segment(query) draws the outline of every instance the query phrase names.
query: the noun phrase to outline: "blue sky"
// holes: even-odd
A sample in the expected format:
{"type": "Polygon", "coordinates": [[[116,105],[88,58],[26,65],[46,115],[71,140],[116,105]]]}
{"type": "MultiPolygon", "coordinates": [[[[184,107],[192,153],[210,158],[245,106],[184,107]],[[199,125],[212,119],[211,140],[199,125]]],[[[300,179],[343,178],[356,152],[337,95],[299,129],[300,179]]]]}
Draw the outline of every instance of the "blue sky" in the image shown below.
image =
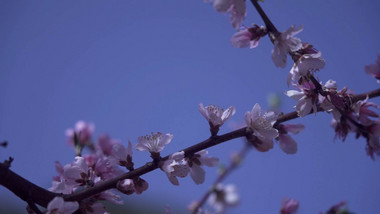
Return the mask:
{"type": "MultiPolygon", "coordinates": [[[[125,143],[129,139],[136,144],[137,137],[157,131],[174,134],[174,139],[161,154],[167,155],[204,140],[209,136],[208,124],[198,111],[198,103],[237,107],[237,114],[221,129],[220,133],[229,132],[234,125],[244,121],[244,113],[258,103],[264,108],[268,107],[266,99],[269,93],[277,93],[282,99],[281,111],[290,112],[295,102],[283,94],[287,90],[286,79],[291,66],[289,62],[286,69],[276,68],[271,60],[272,45],[268,38],[263,38],[254,50],[233,48],[228,41],[234,32],[227,15],[217,13],[211,5],[201,1],[94,1],[21,1],[0,1],[0,140],[7,140],[10,144],[7,149],[0,149],[0,159],[15,157],[11,169],[42,187],[50,188],[52,176],[56,175],[54,164],[55,159],[64,164],[73,161],[74,151],[66,145],[65,130],[73,126],[78,119],[96,123],[95,136],[105,132],[125,143]]],[[[365,153],[365,139],[356,140],[351,135],[344,143],[334,139],[334,133],[330,125],[331,115],[322,113],[293,121],[305,125],[306,129],[295,137],[299,146],[297,155],[286,155],[277,147],[266,153],[251,151],[241,167],[224,182],[237,184],[242,199],[239,207],[230,210],[231,213],[277,213],[283,197],[293,197],[301,202],[300,213],[317,213],[342,200],[346,200],[352,211],[359,213],[372,213],[380,209],[380,205],[377,200],[380,196],[380,167],[378,161],[372,161],[365,153]]],[[[375,80],[364,73],[364,66],[375,62],[380,47],[378,1],[339,0],[335,1],[267,0],[262,6],[278,29],[282,31],[293,25],[303,25],[305,30],[298,35],[301,39],[314,45],[322,54],[326,61],[326,67],[317,74],[321,81],[336,80],[339,88],[346,86],[359,94],[379,87],[375,80]]],[[[205,184],[195,185],[190,178],[181,179],[179,187],[171,185],[164,173],[158,171],[142,176],[150,185],[149,191],[140,196],[130,196],[125,198],[126,205],[149,198],[149,204],[153,201],[163,206],[159,213],[164,213],[164,206],[169,205],[179,212],[193,200],[199,199],[216,177],[216,169],[208,168],[205,184]]],[[[242,140],[235,140],[209,150],[210,155],[219,157],[222,163],[228,163],[229,155],[243,146],[242,140]]],[[[0,212],[13,204],[23,209],[25,203],[0,186],[0,212]]],[[[246,26],[263,23],[252,6],[248,5],[248,16],[244,22],[246,26]]],[[[150,160],[148,154],[134,151],[135,166],[139,166],[150,160]]],[[[372,101],[380,104],[378,97],[372,101]]]]}

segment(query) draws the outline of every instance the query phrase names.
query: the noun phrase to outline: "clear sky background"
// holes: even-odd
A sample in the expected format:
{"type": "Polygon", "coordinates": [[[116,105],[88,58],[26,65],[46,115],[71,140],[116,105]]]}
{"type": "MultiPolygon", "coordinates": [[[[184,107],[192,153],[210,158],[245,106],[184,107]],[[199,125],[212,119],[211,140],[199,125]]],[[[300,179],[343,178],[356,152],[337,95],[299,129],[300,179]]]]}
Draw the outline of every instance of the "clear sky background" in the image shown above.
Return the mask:
{"type": "MultiPolygon", "coordinates": [[[[10,141],[6,149],[0,148],[0,160],[13,156],[12,170],[46,189],[51,186],[52,176],[56,175],[54,160],[66,164],[73,160],[74,152],[66,143],[65,130],[73,126],[78,119],[93,122],[96,126],[95,137],[104,132],[126,143],[129,138],[135,145],[137,137],[157,131],[174,134],[174,139],[161,154],[167,155],[209,138],[209,125],[198,111],[198,103],[237,107],[237,114],[220,130],[221,135],[244,121],[244,115],[257,102],[266,110],[268,94],[277,93],[282,99],[281,111],[290,112],[295,102],[283,94],[287,90],[286,79],[291,66],[290,60],[286,69],[276,68],[271,60],[272,43],[264,37],[256,49],[236,49],[228,42],[234,31],[227,15],[217,13],[211,5],[199,0],[130,1],[124,0],[102,1],[0,0],[0,140],[10,141]]],[[[345,199],[351,210],[358,213],[377,213],[380,209],[380,164],[366,156],[364,139],[355,140],[351,134],[344,143],[334,139],[334,132],[330,125],[331,115],[321,113],[292,121],[305,124],[306,129],[295,137],[299,146],[297,155],[286,155],[277,147],[266,153],[251,151],[241,167],[224,182],[237,184],[241,198],[240,206],[229,210],[230,213],[278,213],[283,197],[292,197],[300,201],[299,213],[318,213],[345,199]]],[[[302,40],[312,44],[321,51],[327,66],[317,74],[321,81],[336,80],[339,88],[346,86],[360,94],[380,87],[375,80],[364,73],[364,66],[374,63],[380,51],[379,1],[339,0],[334,1],[282,0],[267,0],[262,5],[280,32],[294,25],[303,25],[305,30],[298,35],[302,40]]],[[[157,213],[163,213],[166,204],[179,213],[184,213],[184,209],[191,201],[199,199],[217,176],[215,168],[208,168],[204,185],[196,185],[190,178],[180,179],[180,187],[173,186],[162,171],[157,170],[142,177],[149,182],[149,190],[140,196],[133,195],[125,198],[126,206],[139,202],[147,206],[157,206],[157,213]]],[[[234,140],[210,149],[210,155],[219,157],[222,163],[228,163],[230,154],[243,146],[242,140],[234,140]]],[[[15,205],[23,212],[26,204],[4,188],[0,187],[0,213],[15,205]]],[[[248,16],[244,22],[246,26],[263,23],[253,7],[248,3],[248,16]]],[[[149,161],[149,153],[134,151],[135,166],[140,166],[149,161]]],[[[380,104],[378,97],[372,101],[380,104]]]]}

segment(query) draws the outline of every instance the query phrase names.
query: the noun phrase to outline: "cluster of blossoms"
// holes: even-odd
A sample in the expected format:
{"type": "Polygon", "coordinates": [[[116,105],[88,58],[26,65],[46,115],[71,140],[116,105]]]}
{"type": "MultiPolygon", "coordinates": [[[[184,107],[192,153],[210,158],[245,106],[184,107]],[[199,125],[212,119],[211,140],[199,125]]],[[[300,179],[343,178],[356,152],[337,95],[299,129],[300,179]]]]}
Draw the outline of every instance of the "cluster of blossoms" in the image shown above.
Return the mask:
{"type": "MultiPolygon", "coordinates": [[[[123,167],[129,170],[133,170],[132,151],[132,146],[129,141],[127,149],[122,145],[120,141],[112,139],[107,135],[104,134],[100,136],[95,144],[92,143],[92,137],[94,129],[94,125],[79,121],[73,130],[67,130],[69,142],[73,142],[75,136],[79,136],[79,144],[83,146],[88,146],[91,152],[83,156],[76,156],[74,162],[63,166],[58,162],[56,162],[56,169],[59,175],[54,177],[52,186],[49,190],[53,192],[65,194],[70,194],[76,191],[92,187],[98,185],[103,181],[116,177],[124,173],[123,167]]],[[[69,207],[75,207],[83,213],[105,213],[105,206],[97,201],[105,200],[117,204],[122,204],[121,197],[110,190],[108,190],[81,201],[80,203],[74,206],[68,202],[61,203],[61,199],[56,199],[49,203],[51,209],[64,213],[72,213],[63,211],[69,207]]],[[[140,194],[148,188],[148,183],[141,178],[138,177],[133,179],[126,179],[119,182],[116,188],[121,192],[128,195],[134,193],[140,194]]],[[[51,211],[48,206],[47,212],[51,211]]]]}
{"type": "MultiPolygon", "coordinates": [[[[71,194],[79,190],[83,190],[98,185],[103,181],[122,175],[126,168],[129,172],[134,170],[134,164],[132,160],[132,145],[129,141],[127,147],[123,146],[120,141],[111,138],[105,134],[101,135],[94,144],[92,139],[94,130],[94,125],[83,121],[78,121],[73,129],[67,130],[68,142],[74,145],[76,150],[77,154],[73,163],[62,166],[59,162],[56,162],[56,168],[58,175],[53,178],[52,186],[49,190],[56,193],[67,194],[71,194]],[[90,148],[90,153],[82,156],[82,151],[86,146],[90,148]]],[[[139,137],[135,149],[139,151],[148,151],[153,159],[167,175],[170,182],[176,185],[180,185],[176,177],[186,177],[189,173],[195,183],[199,184],[204,182],[205,178],[205,172],[202,168],[203,165],[211,167],[215,166],[219,163],[217,158],[207,156],[207,151],[203,150],[187,156],[183,151],[172,154],[167,159],[161,158],[160,153],[166,145],[170,143],[173,138],[173,134],[163,134],[159,132],[148,135],[139,137]]],[[[62,197],[56,197],[49,203],[46,213],[71,213],[78,210],[82,213],[107,213],[103,204],[97,202],[104,200],[117,204],[122,204],[121,197],[110,190],[107,190],[78,202],[65,202],[62,197]]],[[[148,183],[140,177],[121,180],[116,185],[118,191],[124,194],[129,195],[134,193],[139,194],[148,189],[148,183]]]]}
{"type": "Polygon", "coordinates": [[[293,85],[300,90],[290,90],[286,92],[286,95],[298,101],[295,107],[299,117],[303,117],[311,113],[315,113],[319,110],[325,111],[333,115],[332,126],[336,132],[336,136],[340,138],[344,141],[348,133],[356,133],[356,137],[363,136],[367,141],[367,145],[366,150],[368,155],[374,158],[375,155],[380,155],[380,144],[379,140],[380,134],[380,118],[377,113],[370,109],[371,107],[379,109],[380,107],[367,99],[354,102],[351,98],[355,95],[345,87],[341,90],[337,90],[336,81],[330,80],[323,85],[319,82],[320,89],[318,90],[314,83],[305,81],[299,85],[295,84],[293,85]]]}

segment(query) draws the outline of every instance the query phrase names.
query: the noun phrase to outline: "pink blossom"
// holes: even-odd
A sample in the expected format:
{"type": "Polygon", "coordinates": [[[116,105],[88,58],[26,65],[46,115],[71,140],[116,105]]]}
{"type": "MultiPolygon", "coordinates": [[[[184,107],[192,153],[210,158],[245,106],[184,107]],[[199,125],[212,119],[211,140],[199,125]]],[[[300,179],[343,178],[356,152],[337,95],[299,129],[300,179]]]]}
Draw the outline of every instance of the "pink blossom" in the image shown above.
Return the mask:
{"type": "Polygon", "coordinates": [[[64,178],[65,178],[67,183],[70,184],[77,186],[82,185],[80,184],[85,184],[87,179],[89,178],[89,168],[84,158],[83,157],[79,157],[77,156],[72,164],[68,164],[64,166],[64,174],[63,172],[64,178]]]}
{"type": "Polygon", "coordinates": [[[119,161],[119,165],[124,166],[125,166],[132,169],[133,168],[132,155],[132,145],[130,141],[128,143],[128,147],[126,148],[122,145],[121,144],[117,144],[113,145],[112,152],[113,156],[119,161]]]}
{"type": "Polygon", "coordinates": [[[319,51],[313,51],[315,52],[308,51],[309,53],[301,55],[298,60],[294,63],[292,69],[291,69],[287,79],[287,84],[289,85],[291,80],[295,82],[300,82],[300,80],[304,79],[308,79],[308,77],[311,73],[319,70],[325,67],[325,61],[321,56],[321,52],[319,51]]]}
{"type": "Polygon", "coordinates": [[[112,153],[112,149],[115,144],[121,144],[121,142],[119,140],[111,139],[109,135],[105,134],[101,134],[98,139],[97,144],[100,150],[106,155],[111,155],[112,153]]]}
{"type": "MultiPolygon", "coordinates": [[[[346,204],[345,200],[340,202],[332,206],[326,213],[327,214],[338,214],[343,213],[341,214],[345,213],[350,214],[352,213],[350,212],[345,208],[346,204]]],[[[320,213],[322,214],[322,212],[320,213]]]]}
{"type": "Polygon", "coordinates": [[[257,151],[262,152],[266,152],[273,148],[274,144],[272,139],[266,139],[268,138],[261,139],[254,135],[251,135],[246,138],[248,142],[252,144],[255,148],[257,151]]]}
{"type": "Polygon", "coordinates": [[[78,202],[65,202],[63,198],[61,197],[56,197],[51,201],[49,202],[46,213],[49,214],[53,214],[57,213],[62,214],[71,214],[78,210],[79,206],[78,202]]]}
{"type": "Polygon", "coordinates": [[[377,60],[375,64],[373,64],[365,66],[365,72],[370,75],[377,79],[377,82],[380,83],[380,53],[377,58],[377,60]]]}
{"type": "Polygon", "coordinates": [[[120,161],[111,156],[106,156],[102,154],[99,154],[94,157],[94,163],[91,165],[88,163],[87,158],[90,156],[85,156],[86,161],[88,165],[92,167],[96,175],[100,176],[102,179],[106,180],[120,175],[124,173],[124,171],[118,167],[117,167],[120,162],[120,161]]]}
{"type": "Polygon", "coordinates": [[[230,41],[233,47],[240,48],[244,48],[249,46],[251,49],[257,47],[259,43],[260,38],[266,35],[266,30],[263,26],[259,27],[257,24],[250,28],[244,27],[242,27],[238,32],[233,35],[230,41]]]}
{"type": "Polygon", "coordinates": [[[246,5],[245,0],[232,0],[232,4],[228,11],[230,14],[230,20],[232,24],[232,25],[235,29],[239,29],[239,28],[242,24],[246,16],[246,5]]]}
{"type": "Polygon", "coordinates": [[[294,154],[297,152],[298,148],[296,141],[290,136],[289,137],[288,133],[297,134],[305,128],[304,125],[300,124],[281,124],[279,127],[279,138],[278,136],[279,144],[280,148],[287,154],[294,154]]]}
{"type": "Polygon", "coordinates": [[[90,143],[91,141],[92,136],[94,132],[95,127],[94,124],[90,123],[87,123],[81,120],[75,124],[75,128],[73,129],[67,129],[66,131],[66,135],[68,138],[68,143],[72,145],[74,144],[74,133],[77,135],[79,142],[82,145],[86,145],[90,143]]]}
{"type": "Polygon", "coordinates": [[[205,178],[205,172],[202,168],[201,166],[205,165],[209,167],[213,167],[217,165],[219,161],[219,159],[218,158],[206,156],[209,153],[205,150],[203,150],[193,154],[191,158],[185,158],[186,163],[187,163],[190,168],[189,169],[190,175],[193,180],[196,184],[200,184],[204,182],[205,178]]]}
{"type": "Polygon", "coordinates": [[[236,113],[235,107],[232,106],[225,110],[222,108],[217,107],[213,105],[211,105],[204,107],[202,102],[199,105],[199,109],[200,113],[204,116],[209,123],[210,127],[210,132],[211,130],[212,135],[216,135],[219,130],[219,127],[223,125],[225,122],[227,120],[236,113]]]}
{"type": "Polygon", "coordinates": [[[373,123],[373,121],[368,117],[372,117],[377,118],[380,116],[377,113],[369,109],[371,107],[375,108],[380,109],[380,107],[376,104],[372,102],[368,102],[368,98],[364,99],[366,100],[362,100],[355,103],[353,107],[355,113],[358,118],[359,121],[364,125],[368,125],[373,123]]]}
{"type": "Polygon", "coordinates": [[[375,155],[380,156],[380,120],[376,120],[378,121],[374,121],[373,124],[370,125],[366,127],[367,137],[366,135],[367,140],[367,144],[366,149],[368,155],[373,159],[375,159],[375,155]]]}
{"type": "Polygon", "coordinates": [[[230,15],[230,20],[232,24],[235,29],[239,29],[246,15],[246,7],[245,0],[211,0],[213,3],[214,8],[219,12],[225,13],[229,13],[230,15]]]}
{"type": "Polygon", "coordinates": [[[287,59],[287,54],[290,52],[294,52],[302,48],[302,43],[300,39],[294,36],[303,30],[303,27],[301,26],[298,28],[293,27],[295,26],[291,26],[290,28],[275,38],[274,43],[274,48],[272,51],[272,59],[274,63],[277,67],[280,67],[285,68],[287,59]]]}
{"type": "Polygon", "coordinates": [[[145,180],[139,177],[132,180],[134,181],[134,185],[136,193],[136,194],[140,194],[148,189],[149,185],[145,180]]]}
{"type": "Polygon", "coordinates": [[[227,185],[217,184],[214,189],[214,190],[210,195],[207,202],[215,211],[217,213],[225,213],[225,212],[228,207],[235,206],[239,203],[240,199],[237,190],[236,186],[231,184],[227,185]]]}
{"type": "Polygon", "coordinates": [[[292,198],[290,199],[284,199],[282,202],[282,206],[280,212],[282,214],[295,214],[297,211],[299,207],[299,202],[292,198]]]}
{"type": "Polygon", "coordinates": [[[133,194],[135,192],[134,183],[132,179],[125,179],[123,180],[119,182],[118,181],[117,188],[118,190],[123,193],[129,195],[133,194]]]}
{"type": "Polygon", "coordinates": [[[274,113],[275,112],[267,112],[263,114],[262,114],[260,105],[256,103],[253,108],[251,112],[246,112],[245,116],[245,120],[247,125],[247,129],[250,131],[257,137],[261,140],[266,140],[264,139],[272,140],[272,139],[277,137],[278,136],[278,132],[274,127],[273,129],[273,125],[276,121],[277,117],[274,113]]]}
{"type": "Polygon", "coordinates": [[[313,83],[309,82],[303,82],[302,85],[293,85],[296,87],[300,89],[302,91],[290,90],[285,93],[285,94],[293,99],[298,101],[295,107],[298,115],[299,117],[303,117],[307,115],[312,112],[315,113],[317,112],[318,97],[318,93],[314,92],[315,87],[313,83]]]}
{"type": "Polygon", "coordinates": [[[160,168],[166,173],[169,180],[173,185],[179,185],[179,183],[177,177],[186,177],[190,171],[186,161],[184,159],[184,153],[182,150],[181,152],[177,152],[169,156],[169,158],[164,162],[160,168]]]}
{"type": "Polygon", "coordinates": [[[88,214],[111,214],[107,212],[106,211],[105,206],[103,204],[99,203],[90,203],[88,204],[84,207],[83,208],[81,207],[82,212],[88,214]]]}
{"type": "Polygon", "coordinates": [[[154,153],[158,153],[162,151],[166,145],[170,143],[173,137],[173,135],[171,134],[163,134],[159,132],[158,132],[155,134],[138,137],[138,142],[135,146],[136,149],[140,151],[148,151],[151,153],[156,152],[154,153]]]}

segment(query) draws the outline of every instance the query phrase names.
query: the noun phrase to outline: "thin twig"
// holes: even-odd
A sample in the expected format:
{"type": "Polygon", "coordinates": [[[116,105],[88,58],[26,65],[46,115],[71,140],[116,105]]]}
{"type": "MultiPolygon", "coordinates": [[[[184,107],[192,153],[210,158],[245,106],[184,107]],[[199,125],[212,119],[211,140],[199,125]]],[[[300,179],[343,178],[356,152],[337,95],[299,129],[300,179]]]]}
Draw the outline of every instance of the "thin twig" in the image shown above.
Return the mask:
{"type": "Polygon", "coordinates": [[[236,155],[239,160],[235,160],[233,159],[230,164],[217,178],[214,182],[211,188],[205,193],[201,199],[196,205],[193,210],[193,214],[196,214],[199,208],[201,208],[207,200],[218,184],[222,182],[229,174],[239,166],[241,162],[245,157],[247,153],[250,149],[252,146],[247,142],[246,142],[244,147],[240,150],[238,154],[236,155]]]}

